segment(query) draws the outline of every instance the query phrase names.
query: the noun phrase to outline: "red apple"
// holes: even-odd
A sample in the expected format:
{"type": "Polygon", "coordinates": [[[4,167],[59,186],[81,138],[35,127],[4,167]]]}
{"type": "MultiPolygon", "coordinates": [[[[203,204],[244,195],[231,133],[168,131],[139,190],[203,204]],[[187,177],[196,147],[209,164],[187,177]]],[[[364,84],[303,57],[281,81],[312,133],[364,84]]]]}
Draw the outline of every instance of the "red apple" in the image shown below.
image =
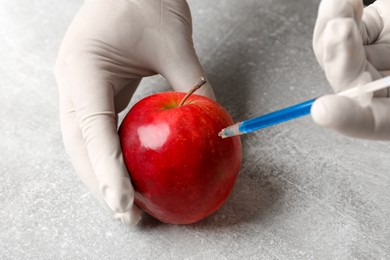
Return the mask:
{"type": "Polygon", "coordinates": [[[242,154],[241,143],[239,137],[235,137],[223,139],[218,136],[220,130],[234,123],[231,116],[216,102],[206,97],[194,94],[184,99],[185,94],[176,92],[164,92],[146,97],[133,106],[124,119],[119,130],[120,139],[125,163],[135,190],[135,203],[146,212],[163,222],[175,224],[187,224],[196,222],[215,212],[226,200],[231,192],[237,178],[241,164],[242,154]],[[183,105],[180,105],[181,101],[185,101],[183,105]]]}

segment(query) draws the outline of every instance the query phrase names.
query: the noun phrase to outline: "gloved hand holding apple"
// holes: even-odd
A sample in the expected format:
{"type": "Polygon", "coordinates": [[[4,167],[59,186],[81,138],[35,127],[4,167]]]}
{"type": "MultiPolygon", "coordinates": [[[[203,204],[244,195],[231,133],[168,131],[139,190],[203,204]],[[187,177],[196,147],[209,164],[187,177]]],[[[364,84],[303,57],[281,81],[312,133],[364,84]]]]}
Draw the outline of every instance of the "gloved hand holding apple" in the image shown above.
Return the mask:
{"type": "MultiPolygon", "coordinates": [[[[104,206],[109,209],[116,218],[127,224],[134,225],[141,219],[140,211],[134,203],[134,190],[124,163],[117,128],[117,114],[125,108],[142,78],[150,75],[161,74],[167,79],[174,90],[186,92],[204,73],[193,46],[192,35],[192,22],[189,8],[185,0],[175,0],[159,1],[149,0],[137,1],[133,0],[121,1],[93,0],[85,2],[68,29],[60,48],[55,68],[55,74],[59,90],[60,116],[62,133],[66,150],[79,177],[104,206]]],[[[214,99],[213,90],[207,82],[197,93],[214,99]]],[[[199,142],[203,141],[199,135],[199,142]]]]}

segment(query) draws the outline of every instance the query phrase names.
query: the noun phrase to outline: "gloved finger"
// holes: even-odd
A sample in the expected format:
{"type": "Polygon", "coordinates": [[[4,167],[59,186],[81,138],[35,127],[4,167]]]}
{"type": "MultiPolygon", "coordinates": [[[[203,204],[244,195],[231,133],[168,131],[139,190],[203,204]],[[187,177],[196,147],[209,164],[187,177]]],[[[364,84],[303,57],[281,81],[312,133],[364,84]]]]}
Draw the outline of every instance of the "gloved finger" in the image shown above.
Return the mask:
{"type": "MultiPolygon", "coordinates": [[[[201,65],[193,44],[192,33],[192,23],[190,10],[186,1],[164,1],[162,9],[175,10],[174,12],[170,11],[165,12],[162,19],[163,27],[164,29],[163,38],[160,42],[160,54],[157,62],[155,62],[157,71],[167,79],[175,91],[188,92],[203,76],[207,81],[207,77],[201,65]]],[[[204,85],[196,93],[215,99],[214,93],[210,83],[208,82],[204,85]]]]}
{"type": "Polygon", "coordinates": [[[99,189],[99,183],[94,175],[92,167],[88,157],[87,151],[84,145],[84,141],[82,137],[80,128],[76,121],[75,112],[72,103],[65,97],[60,95],[60,119],[62,135],[66,151],[70,158],[72,164],[76,172],[81,180],[88,189],[98,200],[105,208],[109,209],[99,189]]]}
{"type": "Polygon", "coordinates": [[[168,81],[172,87],[176,91],[187,92],[199,81],[201,77],[205,78],[207,82],[195,93],[209,97],[215,100],[215,96],[212,88],[210,83],[207,78],[194,49],[191,40],[188,40],[188,42],[180,42],[181,46],[177,46],[177,41],[176,44],[177,50],[172,50],[171,54],[167,57],[166,62],[160,72],[168,81]]]}
{"type": "Polygon", "coordinates": [[[363,5],[361,0],[347,0],[343,1],[333,0],[322,0],[319,7],[318,14],[314,30],[313,37],[313,47],[316,57],[322,67],[323,62],[324,38],[324,31],[327,26],[328,22],[340,18],[350,18],[354,20],[357,25],[360,25],[363,9],[363,5]]]}
{"type": "Polygon", "coordinates": [[[363,40],[364,45],[368,45],[372,44],[376,42],[383,31],[384,27],[384,24],[383,19],[381,15],[379,10],[386,10],[385,8],[381,9],[378,8],[378,3],[373,4],[375,5],[371,5],[365,8],[363,13],[362,20],[361,33],[363,40]]]}
{"type": "Polygon", "coordinates": [[[378,0],[371,6],[376,9],[379,15],[382,19],[383,23],[383,29],[382,33],[387,35],[387,40],[389,40],[390,26],[390,2],[387,0],[378,0]]]}
{"type": "Polygon", "coordinates": [[[374,4],[364,9],[364,12],[362,20],[362,28],[361,33],[363,37],[363,41],[365,45],[365,50],[368,61],[379,71],[384,71],[389,70],[390,66],[390,48],[389,44],[390,40],[390,33],[389,22],[385,20],[390,16],[390,7],[389,2],[381,1],[376,1],[374,4]]]}
{"type": "MultiPolygon", "coordinates": [[[[126,212],[133,206],[134,192],[132,187],[123,161],[117,129],[116,115],[114,105],[114,94],[111,87],[102,82],[89,82],[94,85],[94,92],[89,91],[73,97],[73,101],[75,105],[76,115],[77,120],[82,132],[82,134],[94,172],[100,184],[100,189],[107,203],[114,212],[126,212]]],[[[88,84],[85,80],[82,84],[88,84]]]]}
{"type": "Polygon", "coordinates": [[[354,20],[350,18],[337,18],[327,23],[327,25],[323,33],[323,42],[324,46],[323,55],[323,66],[327,78],[335,91],[337,92],[366,83],[369,81],[377,79],[381,77],[381,74],[367,61],[360,34],[354,20]],[[370,77],[364,76],[365,71],[369,73],[370,77]]]}
{"type": "Polygon", "coordinates": [[[133,207],[134,193],[126,168],[123,161],[119,138],[117,131],[117,118],[114,105],[114,88],[111,84],[106,73],[87,59],[80,58],[75,62],[68,61],[70,64],[62,64],[56,74],[61,92],[66,92],[74,107],[76,121],[81,131],[81,133],[93,171],[99,184],[99,188],[103,196],[105,201],[114,212],[124,212],[128,211],[133,207]]]}
{"type": "MultiPolygon", "coordinates": [[[[76,119],[76,114],[72,103],[66,98],[60,95],[60,115],[61,127],[65,148],[75,170],[81,180],[94,197],[97,198],[103,207],[112,212],[112,209],[108,206],[100,189],[100,185],[93,171],[93,168],[90,162],[87,150],[85,146],[81,131],[76,119]]],[[[141,217],[141,213],[137,206],[134,205],[131,209],[124,213],[114,213],[114,218],[120,220],[123,224],[133,225],[137,224],[141,217]]]]}
{"type": "Polygon", "coordinates": [[[375,68],[376,70],[381,71],[389,70],[390,68],[390,38],[388,43],[375,43],[371,45],[364,46],[367,59],[375,68]]]}
{"type": "Polygon", "coordinates": [[[335,130],[345,135],[358,138],[377,140],[390,140],[390,118],[387,113],[390,109],[390,99],[386,98],[377,98],[373,99],[371,105],[366,107],[362,106],[356,101],[346,97],[334,95],[328,95],[320,98],[314,102],[311,110],[311,114],[314,121],[321,126],[335,130]]]}
{"type": "Polygon", "coordinates": [[[129,211],[121,213],[118,212],[114,214],[114,218],[120,221],[124,224],[132,226],[136,225],[141,220],[141,216],[142,212],[137,206],[133,206],[129,211]]]}

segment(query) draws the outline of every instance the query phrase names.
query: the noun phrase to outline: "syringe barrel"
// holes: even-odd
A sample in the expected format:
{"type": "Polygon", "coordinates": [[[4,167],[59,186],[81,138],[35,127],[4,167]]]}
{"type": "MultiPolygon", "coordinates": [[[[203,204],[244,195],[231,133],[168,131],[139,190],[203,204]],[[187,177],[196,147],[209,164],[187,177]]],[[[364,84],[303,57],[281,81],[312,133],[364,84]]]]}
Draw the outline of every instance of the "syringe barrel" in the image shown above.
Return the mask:
{"type": "Polygon", "coordinates": [[[251,132],[271,126],[277,124],[294,119],[300,117],[310,114],[310,110],[313,103],[315,99],[309,100],[277,111],[264,115],[242,122],[239,126],[239,132],[246,133],[251,132]]]}

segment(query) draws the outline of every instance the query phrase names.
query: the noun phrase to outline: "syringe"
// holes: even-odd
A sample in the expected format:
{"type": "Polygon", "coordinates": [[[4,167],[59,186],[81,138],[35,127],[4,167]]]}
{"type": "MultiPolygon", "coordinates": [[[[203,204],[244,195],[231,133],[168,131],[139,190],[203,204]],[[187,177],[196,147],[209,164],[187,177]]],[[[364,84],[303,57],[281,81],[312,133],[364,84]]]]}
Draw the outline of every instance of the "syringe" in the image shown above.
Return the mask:
{"type": "MultiPolygon", "coordinates": [[[[219,132],[219,136],[223,138],[249,133],[255,131],[274,125],[290,120],[310,114],[310,109],[316,98],[310,100],[273,112],[241,122],[237,123],[233,125],[223,129],[219,132]]],[[[362,86],[355,87],[338,93],[336,94],[338,95],[356,99],[364,95],[371,94],[376,91],[386,88],[390,87],[390,76],[388,76],[378,80],[370,82],[362,86]]]]}

